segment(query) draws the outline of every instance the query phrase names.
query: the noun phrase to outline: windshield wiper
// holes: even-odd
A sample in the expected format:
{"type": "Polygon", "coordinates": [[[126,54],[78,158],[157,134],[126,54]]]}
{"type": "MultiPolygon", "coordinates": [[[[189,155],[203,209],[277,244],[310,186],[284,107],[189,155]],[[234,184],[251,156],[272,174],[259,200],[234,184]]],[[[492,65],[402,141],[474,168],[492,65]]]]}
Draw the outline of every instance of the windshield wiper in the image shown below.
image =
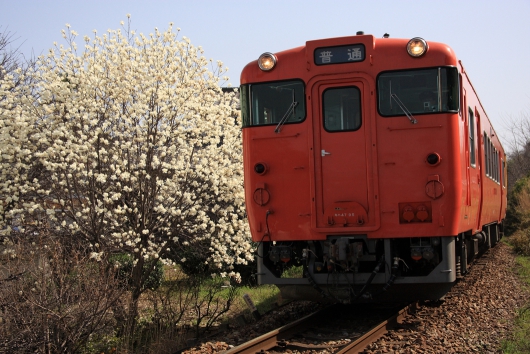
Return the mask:
{"type": "Polygon", "coordinates": [[[401,101],[397,95],[393,93],[391,93],[390,97],[395,101],[400,108],[405,114],[411,122],[412,124],[416,124],[417,122],[417,120],[413,117],[411,113],[407,108],[401,101]]]}
{"type": "Polygon", "coordinates": [[[291,105],[290,105],[282,118],[279,122],[274,131],[275,133],[279,133],[282,125],[287,121],[291,114],[294,114],[295,108],[297,106],[298,102],[295,101],[295,91],[294,89],[290,89],[292,92],[292,101],[291,105]]]}

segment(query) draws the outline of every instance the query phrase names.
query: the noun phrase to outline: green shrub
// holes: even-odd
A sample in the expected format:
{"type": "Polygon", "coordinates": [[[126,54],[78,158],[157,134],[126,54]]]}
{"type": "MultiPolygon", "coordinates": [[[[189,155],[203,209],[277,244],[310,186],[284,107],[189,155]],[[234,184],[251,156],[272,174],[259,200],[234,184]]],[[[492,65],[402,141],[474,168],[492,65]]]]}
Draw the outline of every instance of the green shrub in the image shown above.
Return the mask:
{"type": "Polygon", "coordinates": [[[513,246],[516,252],[523,255],[530,255],[530,176],[517,181],[509,195],[507,218],[506,217],[507,227],[506,231],[509,236],[509,241],[513,246]]]}
{"type": "MultiPolygon", "coordinates": [[[[208,265],[209,252],[207,252],[209,246],[202,242],[197,242],[191,247],[174,250],[169,258],[175,261],[186,275],[193,276],[198,275],[203,276],[213,272],[213,273],[218,272],[218,269],[211,269],[208,265]],[[185,262],[181,260],[185,258],[185,262]]],[[[233,265],[233,271],[240,274],[241,278],[241,285],[250,286],[257,286],[257,281],[256,277],[257,269],[257,264],[256,260],[247,262],[247,264],[237,264],[233,265]]]]}
{"type": "Polygon", "coordinates": [[[530,177],[526,177],[517,181],[508,195],[508,200],[506,220],[505,231],[507,235],[511,235],[516,231],[530,226],[530,177]]]}
{"type": "Polygon", "coordinates": [[[202,251],[201,250],[203,245],[201,244],[194,247],[179,249],[178,251],[174,250],[169,258],[175,261],[187,275],[203,275],[209,273],[209,268],[206,262],[208,258],[208,254],[202,251]],[[186,261],[181,261],[184,259],[186,261]]]}
{"type": "Polygon", "coordinates": [[[248,261],[247,265],[243,264],[239,264],[234,266],[234,271],[240,274],[241,280],[240,286],[247,286],[252,287],[257,286],[257,263],[255,259],[252,261],[248,261]]]}
{"type": "MultiPolygon", "coordinates": [[[[120,254],[112,255],[109,260],[110,264],[117,265],[117,275],[120,280],[129,287],[132,283],[133,257],[127,253],[122,253],[120,254]]],[[[164,271],[162,262],[157,261],[153,269],[143,284],[142,290],[149,289],[157,289],[161,285],[164,275],[164,271]]],[[[144,264],[144,273],[147,273],[152,265],[151,261],[144,264]]]]}
{"type": "Polygon", "coordinates": [[[515,232],[510,236],[509,241],[512,246],[517,253],[523,255],[530,256],[530,228],[526,228],[528,229],[519,230],[515,232]]]}
{"type": "MultiPolygon", "coordinates": [[[[518,314],[515,320],[515,323],[510,336],[502,341],[501,344],[502,352],[507,354],[530,353],[530,304],[527,304],[526,306],[518,310],[518,314]]],[[[520,278],[527,286],[530,285],[530,257],[522,256],[517,256],[517,272],[520,278]]]]}

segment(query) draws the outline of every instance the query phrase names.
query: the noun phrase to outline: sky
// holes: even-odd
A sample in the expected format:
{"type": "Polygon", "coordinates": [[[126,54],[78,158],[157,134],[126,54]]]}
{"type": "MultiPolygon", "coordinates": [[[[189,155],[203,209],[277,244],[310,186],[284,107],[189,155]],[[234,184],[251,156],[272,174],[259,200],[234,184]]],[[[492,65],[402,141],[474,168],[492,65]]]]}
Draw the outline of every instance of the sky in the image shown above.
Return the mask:
{"type": "Polygon", "coordinates": [[[530,0],[426,0],[422,1],[388,0],[223,0],[155,0],[147,1],[127,0],[88,1],[76,0],[0,0],[0,32],[10,32],[15,40],[12,46],[19,49],[26,57],[44,54],[55,42],[66,44],[60,33],[67,23],[79,34],[79,45],[84,35],[92,36],[95,28],[100,35],[108,29],[118,29],[122,20],[127,22],[127,14],[131,15],[131,29],[147,34],[153,32],[155,27],[164,30],[170,22],[181,29],[181,35],[189,38],[194,46],[202,46],[206,57],[223,62],[228,69],[231,86],[238,86],[240,74],[244,66],[264,52],[276,52],[304,45],[309,40],[355,35],[358,30],[379,37],[386,33],[395,38],[421,37],[429,41],[443,42],[451,46],[464,65],[485,109],[497,132],[507,145],[513,123],[525,115],[530,118],[530,69],[530,47],[528,37],[530,33],[530,0]]]}

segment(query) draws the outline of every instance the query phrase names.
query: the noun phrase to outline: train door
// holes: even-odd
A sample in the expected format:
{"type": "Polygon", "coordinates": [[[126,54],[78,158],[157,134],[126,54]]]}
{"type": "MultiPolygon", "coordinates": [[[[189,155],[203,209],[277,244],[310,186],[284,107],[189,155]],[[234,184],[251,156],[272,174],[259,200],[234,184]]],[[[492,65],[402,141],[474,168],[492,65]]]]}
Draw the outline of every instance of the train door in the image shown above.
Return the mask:
{"type": "MultiPolygon", "coordinates": [[[[475,106],[474,115],[474,119],[476,123],[476,138],[477,142],[476,147],[476,156],[477,154],[476,163],[476,171],[478,183],[478,189],[477,193],[478,199],[477,204],[478,208],[477,213],[477,224],[476,229],[478,230],[482,229],[481,224],[482,212],[483,208],[484,192],[483,188],[484,186],[482,178],[485,177],[485,173],[483,173],[482,157],[484,156],[483,146],[487,143],[481,140],[484,135],[482,133],[481,117],[478,111],[475,106]]],[[[470,111],[471,114],[471,108],[470,111]]]]}
{"type": "MultiPolygon", "coordinates": [[[[469,138],[469,127],[467,113],[466,109],[467,105],[467,100],[466,91],[463,87],[462,90],[463,104],[461,110],[462,118],[464,122],[464,130],[463,143],[465,155],[465,176],[466,180],[465,187],[466,204],[465,202],[466,210],[466,214],[470,213],[469,212],[469,208],[467,208],[471,206],[471,193],[470,158],[470,146],[468,136],[469,138]]],[[[462,83],[462,80],[459,81],[462,83]]]]}
{"type": "Polygon", "coordinates": [[[372,160],[367,157],[367,141],[370,135],[370,122],[366,120],[369,103],[368,84],[362,80],[343,80],[334,81],[322,81],[312,85],[312,106],[314,114],[315,159],[316,221],[317,228],[345,228],[371,226],[375,224],[374,215],[372,186],[373,180],[369,178],[372,170],[372,160]]]}
{"type": "Polygon", "coordinates": [[[480,166],[480,158],[477,158],[477,154],[478,146],[477,142],[478,138],[478,127],[476,118],[472,107],[467,107],[467,123],[468,133],[469,155],[468,166],[470,177],[470,197],[471,195],[469,214],[472,228],[476,228],[480,221],[480,210],[482,199],[482,186],[480,166]]]}
{"type": "Polygon", "coordinates": [[[502,149],[500,152],[500,181],[501,201],[500,214],[498,218],[500,220],[504,219],[505,216],[504,211],[506,207],[506,189],[507,185],[506,174],[506,165],[502,149]]]}

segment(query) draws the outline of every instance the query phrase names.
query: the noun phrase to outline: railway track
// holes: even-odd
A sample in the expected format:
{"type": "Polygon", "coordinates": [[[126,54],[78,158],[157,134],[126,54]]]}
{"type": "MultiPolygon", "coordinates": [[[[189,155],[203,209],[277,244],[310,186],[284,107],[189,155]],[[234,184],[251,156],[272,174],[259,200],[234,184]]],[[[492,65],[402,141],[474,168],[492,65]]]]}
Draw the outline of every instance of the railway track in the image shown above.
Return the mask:
{"type": "MultiPolygon", "coordinates": [[[[401,307],[382,307],[378,305],[332,305],[284,326],[246,342],[225,352],[226,354],[277,353],[287,352],[291,353],[315,351],[322,352],[331,352],[335,354],[352,353],[360,353],[370,344],[374,342],[402,321],[409,314],[417,312],[420,308],[419,303],[414,303],[401,307]]],[[[470,285],[474,284],[481,269],[491,261],[491,252],[486,252],[469,266],[469,273],[464,277],[458,279],[453,288],[445,297],[449,298],[462,296],[470,285]]],[[[432,316],[428,308],[440,306],[440,302],[429,302],[423,306],[417,315],[432,316]]]]}
{"type": "Polygon", "coordinates": [[[413,312],[418,308],[416,303],[401,307],[385,307],[369,305],[358,306],[334,305],[325,308],[282,327],[265,334],[229,350],[224,353],[228,354],[273,353],[291,352],[326,351],[336,353],[359,353],[369,344],[379,338],[396,325],[409,313],[413,312]]]}

